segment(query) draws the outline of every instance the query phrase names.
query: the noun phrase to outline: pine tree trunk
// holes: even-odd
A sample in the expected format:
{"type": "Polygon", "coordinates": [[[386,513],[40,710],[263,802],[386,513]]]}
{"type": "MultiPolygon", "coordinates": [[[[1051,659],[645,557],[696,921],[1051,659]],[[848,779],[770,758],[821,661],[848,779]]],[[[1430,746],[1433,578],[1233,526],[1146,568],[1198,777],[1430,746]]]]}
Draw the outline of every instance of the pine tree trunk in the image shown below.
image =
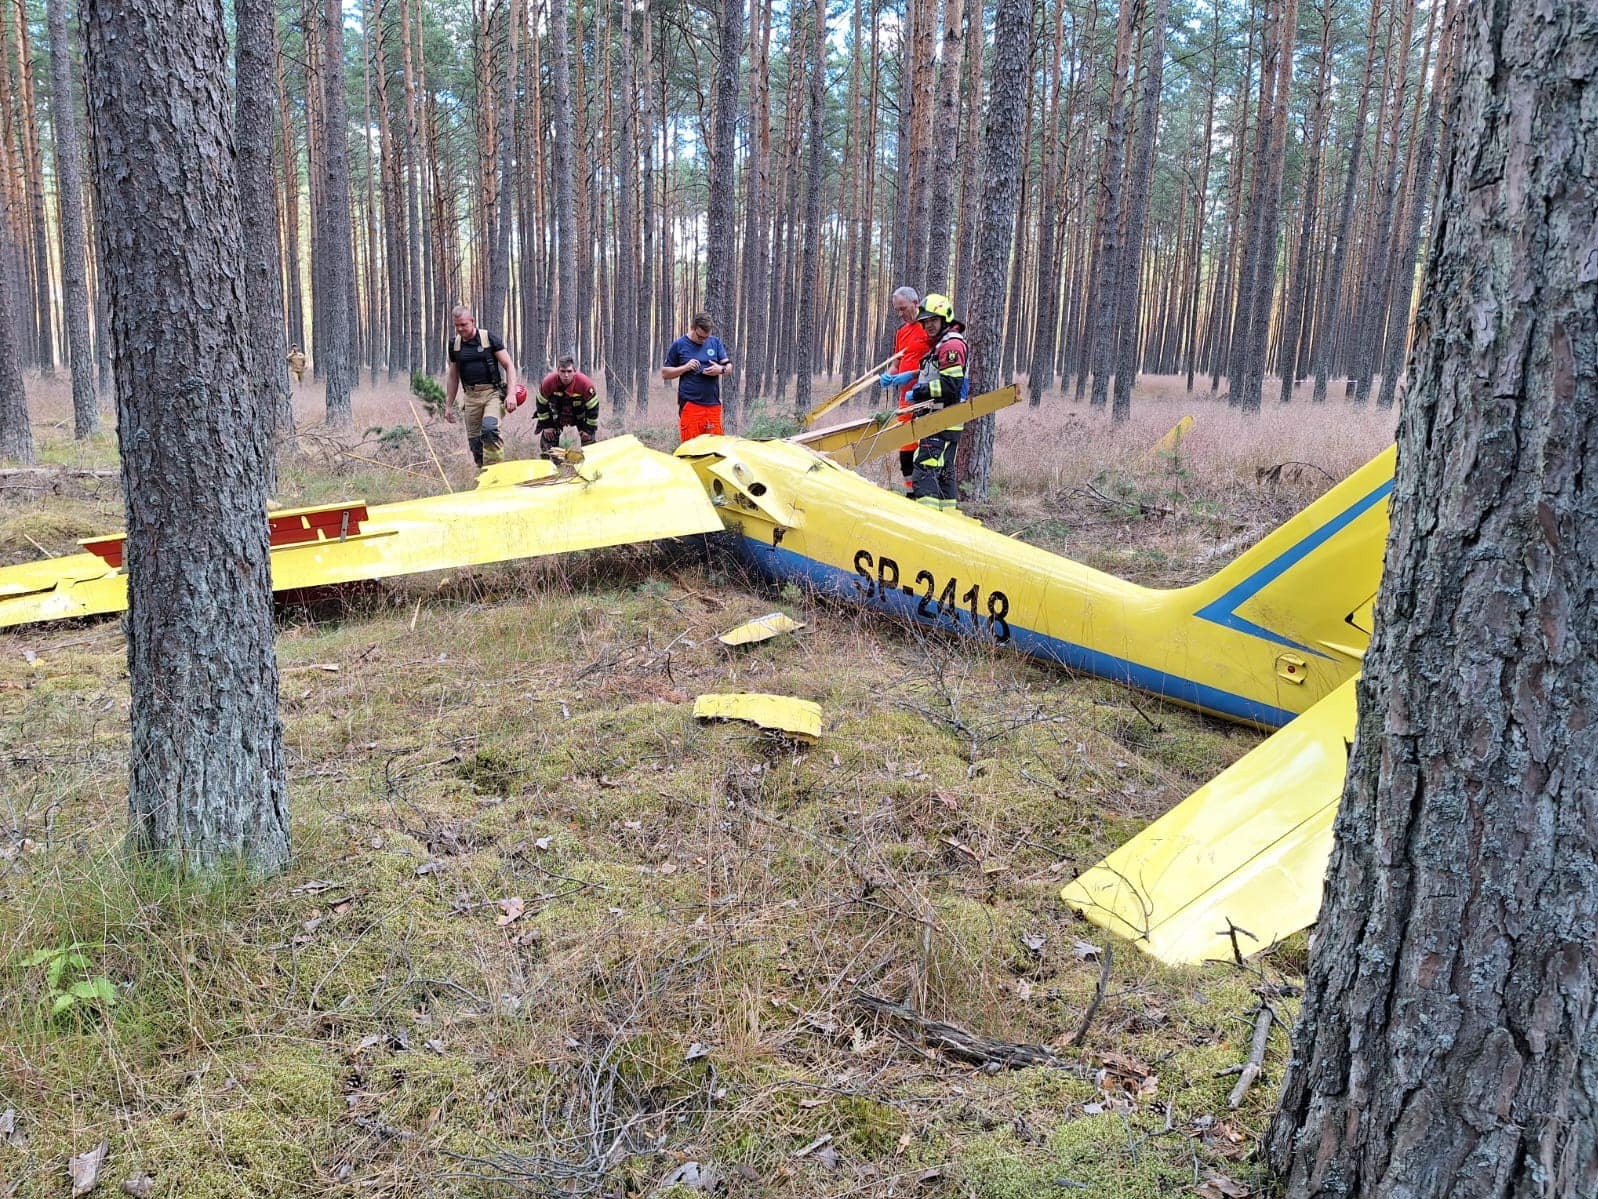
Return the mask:
{"type": "Polygon", "coordinates": [[[54,146],[57,170],[57,190],[67,357],[71,371],[75,439],[87,438],[98,432],[100,420],[95,385],[95,368],[90,337],[80,139],[77,123],[77,106],[72,83],[72,59],[65,0],[48,0],[54,146]]]}
{"type": "Polygon", "coordinates": [[[984,108],[983,69],[985,38],[981,5],[967,4],[964,60],[968,71],[962,89],[962,107],[964,112],[958,143],[958,155],[960,163],[960,195],[956,247],[955,297],[969,292],[974,268],[973,258],[978,224],[978,205],[983,185],[977,173],[981,155],[979,115],[984,108]]]}
{"type": "Polygon", "coordinates": [[[760,403],[767,372],[769,334],[766,319],[769,285],[769,234],[772,216],[770,97],[769,73],[772,14],[768,6],[753,6],[750,48],[749,161],[746,166],[744,256],[741,295],[742,324],[738,330],[743,352],[742,389],[752,403],[760,403]]]}
{"type": "Polygon", "coordinates": [[[1367,121],[1369,100],[1383,0],[1372,0],[1362,80],[1353,128],[1349,162],[1339,214],[1339,221],[1329,267],[1321,290],[1319,327],[1312,341],[1311,370],[1315,377],[1313,403],[1325,402],[1333,339],[1333,327],[1338,309],[1348,257],[1354,204],[1357,191],[1367,121]]]}
{"type": "Polygon", "coordinates": [[[1374,216],[1374,228],[1355,315],[1351,345],[1350,372],[1356,403],[1368,402],[1380,334],[1379,325],[1387,313],[1387,284],[1390,278],[1391,247],[1399,168],[1402,157],[1401,140],[1410,43],[1415,7],[1415,0],[1399,0],[1403,5],[1403,25],[1396,44],[1398,64],[1384,111],[1386,133],[1378,142],[1379,149],[1386,149],[1386,168],[1374,216]]]}
{"type": "Polygon", "coordinates": [[[0,459],[27,464],[35,462],[35,450],[25,392],[19,338],[24,331],[15,317],[22,308],[17,302],[17,285],[12,269],[17,250],[12,242],[14,226],[5,194],[0,190],[0,459]]]}
{"type": "Polygon", "coordinates": [[[825,65],[825,10],[822,0],[813,0],[808,31],[808,86],[809,90],[805,216],[805,234],[798,296],[797,355],[795,410],[802,415],[811,407],[811,381],[819,366],[817,339],[817,307],[821,298],[818,271],[818,254],[822,236],[821,203],[823,168],[826,152],[824,139],[825,65]]]}
{"type": "Polygon", "coordinates": [[[637,341],[641,330],[637,323],[637,237],[634,199],[637,154],[636,135],[637,86],[633,16],[634,0],[621,0],[619,51],[621,84],[619,145],[616,150],[616,255],[616,296],[612,308],[612,347],[606,363],[615,358],[620,382],[617,412],[625,412],[627,399],[639,396],[641,382],[636,373],[639,362],[637,341]]]}
{"type": "Polygon", "coordinates": [[[1283,326],[1282,352],[1277,363],[1281,379],[1280,402],[1289,403],[1298,375],[1305,310],[1309,304],[1312,251],[1318,224],[1320,168],[1329,114],[1332,24],[1329,3],[1323,2],[1319,10],[1322,29],[1315,103],[1306,138],[1307,161],[1302,188],[1302,220],[1288,289],[1288,304],[1283,326]]]}
{"type": "MultiPolygon", "coordinates": [[[[266,422],[279,442],[292,447],[295,429],[287,362],[275,183],[272,152],[276,114],[275,60],[277,53],[276,21],[273,0],[235,0],[237,181],[243,249],[246,326],[248,330],[247,375],[257,418],[266,422]]],[[[276,490],[274,462],[266,484],[268,494],[276,490]]]]}
{"type": "Polygon", "coordinates": [[[1111,417],[1117,424],[1130,418],[1132,385],[1140,368],[1140,295],[1143,231],[1147,211],[1162,78],[1166,29],[1169,16],[1169,0],[1155,0],[1146,57],[1141,69],[1143,91],[1140,103],[1138,138],[1128,190],[1126,244],[1120,267],[1119,331],[1114,365],[1115,385],[1111,417]]]}
{"type": "Polygon", "coordinates": [[[1586,2],[1550,10],[1501,2],[1468,12],[1461,22],[1460,89],[1448,107],[1451,153],[1422,295],[1382,590],[1360,695],[1360,716],[1292,1060],[1267,1148],[1289,1196],[1448,1196],[1452,1199],[1578,1199],[1598,1194],[1598,876],[1598,737],[1598,656],[1598,441],[1598,273],[1592,269],[1592,203],[1598,120],[1591,103],[1598,9],[1586,2]]]}
{"type": "Polygon", "coordinates": [[[348,121],[345,84],[342,6],[340,0],[325,0],[322,11],[321,32],[323,50],[321,67],[323,128],[322,133],[322,204],[317,214],[320,235],[321,278],[324,294],[316,298],[322,373],[325,383],[326,419],[329,425],[340,429],[352,424],[351,386],[354,369],[350,324],[354,286],[349,185],[348,121]]]}
{"type": "Polygon", "coordinates": [[[1123,181],[1127,117],[1125,95],[1132,57],[1133,15],[1139,0],[1121,0],[1116,42],[1115,61],[1101,181],[1102,203],[1093,288],[1096,299],[1089,305],[1092,327],[1089,334],[1092,407],[1104,407],[1108,400],[1108,386],[1117,317],[1121,254],[1126,251],[1121,238],[1123,211],[1123,181]]]}
{"type": "Polygon", "coordinates": [[[491,243],[485,247],[487,253],[486,322],[488,327],[504,331],[503,336],[509,340],[508,300],[510,288],[511,237],[515,207],[516,185],[513,140],[516,118],[516,80],[522,10],[519,0],[510,3],[504,50],[494,61],[499,68],[499,77],[490,79],[490,89],[484,105],[498,104],[493,153],[497,181],[491,243]]]}
{"type": "Polygon", "coordinates": [[[118,429],[127,515],[128,643],[132,730],[129,847],[187,870],[208,870],[239,863],[260,874],[279,870],[289,859],[288,813],[264,505],[271,436],[245,383],[247,338],[240,222],[226,81],[228,49],[222,3],[149,0],[136,10],[114,0],[88,0],[87,13],[88,94],[94,109],[98,206],[115,341],[118,429]],[[173,325],[201,313],[209,333],[202,354],[173,325]]]}
{"type": "MultiPolygon", "coordinates": [[[[954,202],[954,176],[936,162],[932,173],[929,209],[929,234],[923,279],[925,289],[947,291],[950,285],[951,225],[954,202]]],[[[964,0],[946,0],[937,110],[934,120],[938,136],[946,138],[958,127],[960,90],[963,64],[963,40],[964,0]]]]}
{"type": "Polygon", "coordinates": [[[33,80],[33,59],[26,7],[18,0],[13,10],[21,110],[24,115],[21,125],[21,145],[32,251],[32,269],[33,361],[45,377],[53,376],[55,360],[52,315],[52,287],[43,184],[45,174],[37,120],[38,109],[33,80]]]}
{"type": "Polygon", "coordinates": [[[290,112],[289,100],[282,73],[282,50],[275,57],[274,71],[278,105],[282,154],[283,224],[284,235],[282,248],[286,286],[285,304],[288,318],[287,336],[290,343],[303,348],[307,346],[304,319],[304,302],[300,264],[300,160],[290,112]]]}
{"type": "MultiPolygon", "coordinates": [[[[970,393],[974,396],[999,385],[997,366],[1000,358],[1004,299],[1011,240],[1022,171],[1022,133],[1025,120],[1023,87],[994,87],[991,94],[984,137],[982,212],[985,218],[977,240],[973,294],[968,312],[970,393]]],[[[1032,28],[1029,0],[998,0],[995,11],[993,63],[994,79],[1020,79],[1030,60],[1032,28]]],[[[963,477],[977,496],[986,496],[990,484],[994,437],[993,417],[988,415],[971,426],[962,440],[963,477]]]]}
{"type": "Polygon", "coordinates": [[[1385,351],[1381,366],[1382,383],[1378,399],[1378,405],[1386,409],[1394,403],[1408,339],[1410,310],[1414,292],[1414,276],[1423,216],[1429,202],[1435,143],[1442,92],[1441,80],[1447,78],[1452,57],[1447,48],[1448,33],[1445,29],[1445,48],[1440,57],[1437,78],[1431,82],[1426,114],[1416,154],[1415,171],[1402,242],[1393,264],[1385,351]]]}
{"type": "MultiPolygon", "coordinates": [[[[713,101],[714,127],[709,166],[708,196],[705,308],[722,327],[724,341],[733,346],[726,327],[735,314],[736,261],[734,235],[736,136],[743,34],[743,0],[720,0],[718,6],[713,101]]],[[[739,427],[736,374],[721,380],[720,389],[727,429],[739,427]]]]}
{"type": "Polygon", "coordinates": [[[555,193],[557,282],[556,286],[557,334],[556,354],[577,353],[577,289],[576,276],[577,244],[574,147],[574,109],[570,78],[570,37],[566,0],[549,0],[554,101],[553,158],[555,193]]]}
{"type": "Polygon", "coordinates": [[[420,34],[412,31],[411,0],[400,0],[403,74],[406,109],[404,127],[404,138],[407,240],[405,281],[406,301],[406,349],[409,372],[423,371],[429,364],[429,348],[437,343],[435,338],[426,337],[423,330],[424,297],[426,288],[423,264],[427,244],[425,206],[421,197],[423,164],[420,149],[422,142],[413,45],[420,34]]]}

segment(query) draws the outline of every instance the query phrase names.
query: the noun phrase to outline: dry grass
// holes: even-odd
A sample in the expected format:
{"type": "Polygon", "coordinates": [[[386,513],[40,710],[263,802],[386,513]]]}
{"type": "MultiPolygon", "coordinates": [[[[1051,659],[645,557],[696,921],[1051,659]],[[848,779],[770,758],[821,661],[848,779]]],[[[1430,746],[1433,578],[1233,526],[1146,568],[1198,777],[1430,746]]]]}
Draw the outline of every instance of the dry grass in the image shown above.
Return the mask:
{"type": "MultiPolygon", "coordinates": [[[[286,876],[252,887],[230,879],[203,888],[131,869],[119,855],[127,736],[122,634],[110,621],[0,635],[0,1113],[15,1111],[15,1133],[0,1134],[0,1195],[62,1195],[68,1157],[108,1141],[103,1190],[147,1172],[157,1195],[688,1195],[696,1171],[729,1196],[1152,1196],[1187,1192],[1209,1170],[1254,1181],[1250,1151],[1274,1096],[1267,1084],[1230,1114],[1221,1070],[1247,1054],[1252,974],[1228,968],[1169,970],[1123,949],[1081,1048],[1068,1045],[1099,981],[1100,963],[1078,944],[1102,939],[1057,902],[1059,885],[1255,743],[1252,733],[1145,701],[1103,684],[789,595],[762,594],[716,558],[652,548],[373,587],[282,609],[279,651],[298,858],[286,876]],[[813,697],[827,713],[822,741],[805,749],[690,718],[695,693],[745,688],[813,697]],[[935,1051],[853,1001],[866,991],[977,1034],[1054,1048],[1056,1065],[990,1073],[935,1051]],[[29,954],[75,943],[119,1001],[48,1017],[53,988],[29,954]],[[732,654],[712,637],[778,603],[809,624],[802,633],[732,654]]],[[[1143,397],[1124,429],[1086,417],[1051,430],[1059,409],[1005,414],[989,521],[1155,582],[1212,570],[1219,549],[1321,489],[1319,472],[1264,486],[1256,467],[1303,460],[1337,475],[1379,448],[1384,435],[1341,404],[1247,424],[1211,401],[1179,459],[1139,459],[1185,405],[1143,397]]],[[[376,498],[434,489],[399,456],[390,465],[305,465],[285,474],[287,503],[358,483],[376,498]]],[[[115,481],[104,495],[51,496],[44,508],[68,529],[115,513],[115,481]]],[[[403,399],[389,392],[359,397],[358,423],[409,422],[403,399]]],[[[39,505],[0,491],[0,553],[22,554],[12,523],[39,505]]],[[[43,439],[47,458],[105,464],[111,445],[79,449],[54,432],[43,439]]],[[[65,387],[38,389],[44,426],[65,387]]],[[[1267,1064],[1274,1084],[1285,1050],[1279,1034],[1267,1064]]]]}

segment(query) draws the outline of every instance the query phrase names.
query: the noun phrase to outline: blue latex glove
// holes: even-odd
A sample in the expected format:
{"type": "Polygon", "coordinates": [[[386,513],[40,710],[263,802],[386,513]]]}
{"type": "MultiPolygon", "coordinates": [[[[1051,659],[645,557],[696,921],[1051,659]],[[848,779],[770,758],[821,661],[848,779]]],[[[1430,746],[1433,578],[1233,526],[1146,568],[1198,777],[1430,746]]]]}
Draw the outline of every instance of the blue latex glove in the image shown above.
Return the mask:
{"type": "Polygon", "coordinates": [[[909,383],[916,378],[916,372],[907,372],[896,374],[886,374],[881,376],[879,382],[884,389],[900,388],[909,383]]]}

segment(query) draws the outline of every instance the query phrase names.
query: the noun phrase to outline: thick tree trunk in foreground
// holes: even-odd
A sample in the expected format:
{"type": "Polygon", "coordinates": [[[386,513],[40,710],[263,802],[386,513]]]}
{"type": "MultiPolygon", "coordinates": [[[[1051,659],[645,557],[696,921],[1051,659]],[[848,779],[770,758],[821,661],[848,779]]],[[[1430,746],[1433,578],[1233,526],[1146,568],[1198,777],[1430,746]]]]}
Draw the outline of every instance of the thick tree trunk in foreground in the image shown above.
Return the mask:
{"type": "Polygon", "coordinates": [[[1598,159],[1593,63],[1598,60],[1598,4],[1588,0],[1545,9],[1499,0],[1462,11],[1458,96],[1450,104],[1451,151],[1420,310],[1383,589],[1360,697],[1361,712],[1302,1017],[1269,1152],[1290,1196],[1589,1197],[1598,1193],[1598,710],[1598,374],[1598,279],[1592,238],[1598,159]]]}
{"type": "MultiPolygon", "coordinates": [[[[247,313],[249,382],[255,405],[256,419],[267,422],[278,440],[292,446],[294,422],[288,373],[273,156],[276,103],[275,63],[277,43],[273,0],[236,0],[237,175],[243,243],[247,313]]],[[[268,477],[268,491],[275,490],[275,480],[268,477]]]]}
{"type": "MultiPolygon", "coordinates": [[[[1022,169],[1023,87],[995,87],[991,92],[984,140],[982,212],[985,218],[976,243],[973,294],[968,312],[969,390],[973,396],[1003,384],[998,372],[1002,351],[1005,291],[1022,169]]],[[[1026,70],[1030,57],[1032,30],[1030,5],[1024,0],[999,0],[995,14],[994,51],[994,79],[1019,79],[1026,70]]],[[[968,427],[965,437],[962,477],[977,496],[985,496],[990,483],[994,436],[993,416],[985,417],[968,427]]]]}
{"type": "Polygon", "coordinates": [[[255,414],[245,378],[245,302],[231,113],[226,107],[227,39],[221,0],[147,0],[137,11],[115,0],[88,0],[88,93],[94,108],[98,208],[117,366],[117,414],[128,528],[126,551],[130,604],[127,631],[131,699],[130,846],[192,870],[241,861],[259,873],[280,869],[289,858],[288,820],[264,505],[270,429],[255,414]]]}
{"type": "Polygon", "coordinates": [[[49,0],[48,12],[51,58],[52,119],[57,170],[60,244],[68,360],[70,364],[75,438],[82,439],[96,434],[100,423],[89,320],[80,136],[72,78],[72,60],[65,0],[49,0]]]}

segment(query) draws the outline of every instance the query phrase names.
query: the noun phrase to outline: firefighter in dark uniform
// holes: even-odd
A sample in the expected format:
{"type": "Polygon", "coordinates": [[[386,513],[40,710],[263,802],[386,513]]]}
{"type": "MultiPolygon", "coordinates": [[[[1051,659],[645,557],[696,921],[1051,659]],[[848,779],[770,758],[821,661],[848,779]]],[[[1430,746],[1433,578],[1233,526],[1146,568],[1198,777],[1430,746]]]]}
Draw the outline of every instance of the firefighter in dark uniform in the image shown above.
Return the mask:
{"type": "Polygon", "coordinates": [[[497,464],[503,460],[503,439],[500,426],[506,410],[506,396],[516,392],[516,373],[514,365],[500,338],[477,325],[471,307],[460,304],[452,312],[455,334],[451,342],[447,372],[446,419],[455,423],[457,392],[461,393],[461,409],[464,413],[469,446],[474,462],[480,467],[497,464]]]}
{"type": "MultiPolygon", "coordinates": [[[[931,400],[940,409],[962,401],[966,386],[966,347],[963,324],[955,320],[952,301],[944,295],[933,293],[923,297],[917,320],[926,332],[932,347],[922,359],[919,379],[907,398],[912,405],[931,400]]],[[[963,426],[956,426],[921,439],[916,446],[913,465],[911,498],[919,503],[943,511],[957,511],[958,493],[955,478],[955,454],[963,426]]]]}

